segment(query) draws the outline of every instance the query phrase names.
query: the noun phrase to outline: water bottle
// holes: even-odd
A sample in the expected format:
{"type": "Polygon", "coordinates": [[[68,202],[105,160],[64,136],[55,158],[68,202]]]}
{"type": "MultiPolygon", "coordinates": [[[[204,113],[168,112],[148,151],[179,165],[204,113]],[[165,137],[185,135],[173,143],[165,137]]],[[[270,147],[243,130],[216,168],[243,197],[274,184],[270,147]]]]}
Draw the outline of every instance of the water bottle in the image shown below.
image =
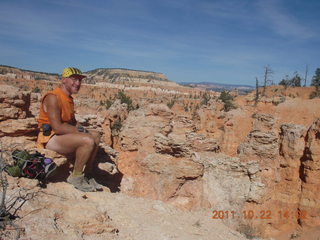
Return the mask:
{"type": "Polygon", "coordinates": [[[51,127],[49,124],[44,124],[42,125],[43,135],[46,136],[50,136],[52,128],[51,127]]]}

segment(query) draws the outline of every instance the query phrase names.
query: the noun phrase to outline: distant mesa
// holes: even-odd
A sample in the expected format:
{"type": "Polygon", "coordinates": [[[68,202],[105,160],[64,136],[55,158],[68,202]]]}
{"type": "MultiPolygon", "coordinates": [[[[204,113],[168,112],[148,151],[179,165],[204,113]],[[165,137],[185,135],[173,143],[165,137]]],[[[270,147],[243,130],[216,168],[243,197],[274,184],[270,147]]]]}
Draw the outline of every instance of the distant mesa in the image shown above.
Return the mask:
{"type": "Polygon", "coordinates": [[[10,66],[2,65],[0,65],[0,75],[8,77],[15,79],[19,79],[34,80],[44,80],[55,81],[58,79],[59,75],[55,73],[40,72],[22,69],[10,66]]]}
{"type": "Polygon", "coordinates": [[[218,83],[212,82],[198,82],[200,83],[192,82],[182,82],[178,84],[180,84],[186,86],[203,89],[208,90],[212,90],[218,92],[227,91],[238,90],[239,94],[243,93],[247,93],[252,91],[253,89],[254,91],[254,87],[249,85],[229,84],[218,83]]]}
{"type": "MultiPolygon", "coordinates": [[[[188,87],[197,88],[204,90],[212,90],[218,92],[236,90],[241,94],[250,92],[255,88],[247,85],[239,85],[227,84],[204,82],[197,83],[193,82],[187,82],[177,83],[169,80],[165,74],[151,71],[136,70],[121,68],[99,68],[85,72],[87,77],[84,79],[84,83],[101,85],[110,84],[139,85],[137,86],[154,86],[171,87],[176,88],[180,85],[188,87]]],[[[58,81],[61,75],[56,73],[50,73],[27,70],[5,65],[0,65],[0,75],[16,79],[37,80],[58,81]]]]}
{"type": "MultiPolygon", "coordinates": [[[[109,83],[124,84],[137,83],[149,85],[152,84],[174,86],[179,86],[175,82],[169,81],[167,77],[162,73],[160,73],[149,71],[136,70],[120,68],[99,68],[85,72],[86,76],[87,76],[84,80],[85,83],[93,84],[100,83],[109,83]]],[[[28,80],[41,80],[58,81],[60,74],[32,71],[4,65],[0,65],[0,75],[6,76],[12,78],[18,79],[20,78],[28,80]]]]}
{"type": "Polygon", "coordinates": [[[164,82],[172,82],[167,79],[167,77],[162,73],[156,73],[156,72],[136,70],[120,68],[99,68],[87,72],[85,73],[87,76],[86,81],[89,83],[103,82],[116,83],[141,82],[139,83],[159,83],[159,81],[164,82]]]}

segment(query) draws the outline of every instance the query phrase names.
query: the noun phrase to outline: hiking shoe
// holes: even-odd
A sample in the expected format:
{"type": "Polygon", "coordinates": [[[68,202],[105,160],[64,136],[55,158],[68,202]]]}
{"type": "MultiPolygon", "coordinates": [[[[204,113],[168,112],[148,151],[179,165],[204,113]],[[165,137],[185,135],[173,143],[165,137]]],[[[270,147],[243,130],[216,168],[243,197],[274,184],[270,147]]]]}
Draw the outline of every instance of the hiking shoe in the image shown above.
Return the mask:
{"type": "Polygon", "coordinates": [[[71,184],[77,189],[84,192],[92,192],[96,190],[96,188],[91,184],[88,181],[84,176],[84,174],[83,174],[79,176],[73,176],[72,174],[67,178],[67,182],[71,184]]]}
{"type": "Polygon", "coordinates": [[[85,177],[90,185],[94,187],[96,191],[103,191],[103,186],[95,181],[95,179],[91,176],[87,176],[89,177],[85,177]]]}

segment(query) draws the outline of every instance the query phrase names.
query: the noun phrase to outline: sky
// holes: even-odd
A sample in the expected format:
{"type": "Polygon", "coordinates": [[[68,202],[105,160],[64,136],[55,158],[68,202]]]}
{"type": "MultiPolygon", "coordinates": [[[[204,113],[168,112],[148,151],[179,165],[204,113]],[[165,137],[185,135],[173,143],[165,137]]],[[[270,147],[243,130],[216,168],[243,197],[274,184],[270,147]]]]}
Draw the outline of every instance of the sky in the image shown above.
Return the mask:
{"type": "Polygon", "coordinates": [[[274,71],[270,78],[276,84],[287,75],[293,76],[296,71],[304,78],[308,68],[307,80],[309,84],[316,68],[320,68],[320,0],[314,0],[0,0],[0,64],[36,71],[55,73],[61,73],[64,67],[72,66],[87,71],[99,68],[123,68],[164,73],[169,80],[177,82],[216,82],[228,84],[242,84],[254,86],[257,77],[261,85],[266,66],[274,71]]]}

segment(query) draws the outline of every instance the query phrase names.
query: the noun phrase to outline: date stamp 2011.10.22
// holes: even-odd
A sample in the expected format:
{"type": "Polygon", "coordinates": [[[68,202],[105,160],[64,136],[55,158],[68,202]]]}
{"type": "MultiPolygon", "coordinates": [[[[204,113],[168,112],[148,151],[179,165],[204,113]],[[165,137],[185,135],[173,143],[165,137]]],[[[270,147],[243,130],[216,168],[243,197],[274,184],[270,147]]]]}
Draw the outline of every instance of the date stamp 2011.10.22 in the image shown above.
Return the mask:
{"type": "Polygon", "coordinates": [[[259,210],[261,211],[246,210],[239,212],[231,210],[213,210],[212,213],[212,219],[247,219],[251,220],[256,219],[264,220],[271,219],[304,219],[308,216],[306,211],[298,210],[294,211],[286,210],[273,211],[269,210],[259,210]]]}

